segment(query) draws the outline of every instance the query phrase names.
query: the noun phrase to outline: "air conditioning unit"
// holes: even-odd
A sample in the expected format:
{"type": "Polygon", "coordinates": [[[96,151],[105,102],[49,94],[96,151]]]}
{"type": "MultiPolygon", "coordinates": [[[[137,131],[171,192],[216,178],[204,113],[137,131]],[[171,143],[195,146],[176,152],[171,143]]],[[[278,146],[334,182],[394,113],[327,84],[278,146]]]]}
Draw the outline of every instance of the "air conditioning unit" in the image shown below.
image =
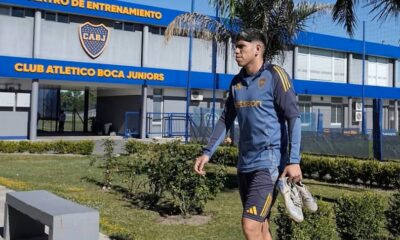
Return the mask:
{"type": "Polygon", "coordinates": [[[362,112],[355,112],[354,117],[354,121],[357,122],[361,122],[362,120],[362,112]]]}
{"type": "Polygon", "coordinates": [[[362,103],[360,102],[355,102],[355,110],[358,111],[362,111],[362,103]]]}
{"type": "Polygon", "coordinates": [[[191,96],[191,100],[196,101],[202,101],[203,99],[203,95],[202,95],[197,91],[192,91],[191,96]]]}

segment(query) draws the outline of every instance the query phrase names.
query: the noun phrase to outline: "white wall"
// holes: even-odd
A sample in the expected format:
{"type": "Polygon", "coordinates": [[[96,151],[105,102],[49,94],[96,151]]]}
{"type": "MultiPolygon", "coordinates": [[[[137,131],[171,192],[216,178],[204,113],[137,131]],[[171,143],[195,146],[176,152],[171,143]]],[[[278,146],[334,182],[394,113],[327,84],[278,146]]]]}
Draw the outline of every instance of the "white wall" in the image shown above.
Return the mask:
{"type": "Polygon", "coordinates": [[[89,55],[87,55],[81,44],[79,36],[79,23],[69,23],[69,24],[50,21],[42,20],[42,29],[40,58],[63,60],[86,62],[101,63],[134,66],[141,66],[141,52],[142,32],[138,31],[134,32],[118,30],[108,27],[110,32],[108,44],[102,54],[97,58],[93,60],[89,55]]]}
{"type": "Polygon", "coordinates": [[[21,18],[8,16],[0,15],[0,55],[10,56],[25,57],[32,57],[33,41],[33,28],[34,18],[30,17],[21,18]]]}
{"type": "Polygon", "coordinates": [[[188,56],[189,40],[188,38],[175,36],[166,43],[164,36],[156,34],[149,33],[149,41],[148,62],[148,66],[156,68],[163,68],[179,70],[188,70],[188,56]]]}

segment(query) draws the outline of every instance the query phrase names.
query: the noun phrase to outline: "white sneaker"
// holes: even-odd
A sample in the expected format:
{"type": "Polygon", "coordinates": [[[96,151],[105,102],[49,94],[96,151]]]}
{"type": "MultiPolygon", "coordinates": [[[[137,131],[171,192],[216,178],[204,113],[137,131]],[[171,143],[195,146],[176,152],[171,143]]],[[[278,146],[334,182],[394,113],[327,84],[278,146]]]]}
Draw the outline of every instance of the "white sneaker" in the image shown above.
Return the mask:
{"type": "Polygon", "coordinates": [[[301,196],[303,204],[308,210],[312,212],[316,212],[318,208],[317,203],[308,189],[302,182],[300,182],[295,184],[296,187],[301,196]]]}
{"type": "Polygon", "coordinates": [[[302,210],[302,202],[300,194],[298,191],[297,187],[292,183],[288,181],[288,177],[278,179],[277,185],[280,193],[281,193],[284,199],[285,203],[286,210],[288,214],[294,221],[299,222],[303,222],[304,218],[302,210]]]}

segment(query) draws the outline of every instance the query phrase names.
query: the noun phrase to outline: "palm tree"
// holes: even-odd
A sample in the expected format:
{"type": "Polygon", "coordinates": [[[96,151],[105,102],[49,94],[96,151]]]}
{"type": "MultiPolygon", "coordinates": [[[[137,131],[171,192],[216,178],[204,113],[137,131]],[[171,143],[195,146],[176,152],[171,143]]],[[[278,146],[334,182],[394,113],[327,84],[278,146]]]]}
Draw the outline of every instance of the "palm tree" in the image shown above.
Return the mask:
{"type": "MultiPolygon", "coordinates": [[[[355,9],[359,1],[360,0],[337,0],[332,10],[333,20],[341,24],[343,24],[347,32],[352,37],[357,24],[356,14],[355,13],[355,9]]],[[[370,13],[376,12],[374,19],[384,21],[390,16],[398,17],[400,10],[400,0],[364,0],[365,4],[364,7],[372,7],[370,13]]]]}
{"type": "Polygon", "coordinates": [[[223,42],[235,37],[241,30],[248,28],[255,28],[263,31],[267,39],[266,54],[266,60],[270,61],[280,54],[283,54],[284,50],[293,43],[293,39],[299,31],[304,30],[306,21],[315,13],[322,13],[323,11],[331,8],[331,6],[326,4],[310,3],[307,1],[303,1],[296,4],[291,0],[209,0],[217,8],[222,20],[217,19],[204,15],[196,13],[185,13],[176,17],[168,26],[165,35],[167,40],[175,35],[186,36],[191,32],[194,37],[209,40],[214,40],[218,42],[223,42]]]}

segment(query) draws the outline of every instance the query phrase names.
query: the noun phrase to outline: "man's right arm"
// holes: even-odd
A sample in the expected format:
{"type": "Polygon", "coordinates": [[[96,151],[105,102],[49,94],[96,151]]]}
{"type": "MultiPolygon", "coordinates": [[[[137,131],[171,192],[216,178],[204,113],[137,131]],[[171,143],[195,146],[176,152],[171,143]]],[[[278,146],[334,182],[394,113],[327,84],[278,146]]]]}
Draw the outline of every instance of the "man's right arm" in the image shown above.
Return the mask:
{"type": "Polygon", "coordinates": [[[195,162],[194,169],[195,172],[200,175],[205,175],[205,171],[203,170],[204,166],[209,160],[217,148],[221,143],[234,122],[236,115],[236,110],[234,106],[234,100],[233,95],[232,84],[230,87],[228,99],[226,101],[224,110],[214,129],[212,134],[206,147],[203,148],[203,155],[197,158],[195,162]]]}
{"type": "Polygon", "coordinates": [[[234,106],[234,101],[232,91],[233,91],[231,86],[230,88],[229,95],[227,101],[226,101],[224,110],[215,127],[212,134],[206,147],[203,148],[203,154],[206,155],[210,158],[221,143],[224,139],[227,133],[233,124],[236,117],[236,110],[234,106]]]}

